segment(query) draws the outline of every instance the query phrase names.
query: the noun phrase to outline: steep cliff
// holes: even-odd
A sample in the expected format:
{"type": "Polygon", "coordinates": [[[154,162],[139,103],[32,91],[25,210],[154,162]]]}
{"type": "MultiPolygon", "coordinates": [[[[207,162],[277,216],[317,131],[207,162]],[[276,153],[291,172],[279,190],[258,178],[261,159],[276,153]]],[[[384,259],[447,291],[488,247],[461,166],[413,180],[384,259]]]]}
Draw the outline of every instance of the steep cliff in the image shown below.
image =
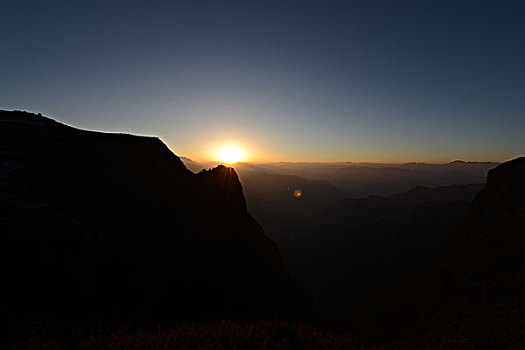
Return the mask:
{"type": "Polygon", "coordinates": [[[41,116],[23,112],[0,111],[0,152],[1,157],[0,192],[1,272],[4,284],[0,304],[4,315],[39,314],[60,318],[95,319],[116,316],[140,323],[224,317],[260,317],[278,315],[288,317],[309,317],[312,313],[311,298],[299,283],[288,273],[277,248],[247,211],[241,185],[233,168],[221,167],[195,175],[157,138],[94,132],[75,129],[41,116]]]}

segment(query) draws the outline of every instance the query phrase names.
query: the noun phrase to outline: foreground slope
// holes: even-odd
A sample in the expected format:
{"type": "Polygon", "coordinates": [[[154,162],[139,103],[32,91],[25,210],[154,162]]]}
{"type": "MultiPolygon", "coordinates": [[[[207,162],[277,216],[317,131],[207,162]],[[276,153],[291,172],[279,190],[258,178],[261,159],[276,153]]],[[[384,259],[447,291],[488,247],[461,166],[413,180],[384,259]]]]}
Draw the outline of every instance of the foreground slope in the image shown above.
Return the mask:
{"type": "Polygon", "coordinates": [[[4,287],[0,301],[3,316],[35,315],[45,317],[94,319],[117,316],[140,323],[223,317],[257,317],[277,315],[308,318],[312,310],[309,296],[296,280],[290,276],[274,243],[265,236],[263,230],[247,212],[241,185],[233,168],[220,167],[195,175],[157,138],[83,131],[66,126],[44,117],[28,113],[0,111],[0,151],[1,156],[0,193],[1,271],[4,287]]]}

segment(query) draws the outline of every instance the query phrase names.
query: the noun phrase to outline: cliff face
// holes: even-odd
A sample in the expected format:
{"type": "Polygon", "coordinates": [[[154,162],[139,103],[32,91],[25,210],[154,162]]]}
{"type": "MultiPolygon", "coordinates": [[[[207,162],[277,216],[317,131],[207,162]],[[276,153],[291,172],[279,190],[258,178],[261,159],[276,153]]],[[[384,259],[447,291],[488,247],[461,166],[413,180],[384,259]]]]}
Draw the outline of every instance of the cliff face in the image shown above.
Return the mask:
{"type": "Polygon", "coordinates": [[[524,342],[523,333],[525,325],[525,158],[519,158],[502,164],[489,172],[486,185],[472,203],[457,231],[448,241],[443,250],[436,273],[428,284],[422,303],[421,309],[426,311],[424,318],[426,325],[436,330],[441,338],[445,334],[460,345],[467,347],[495,346],[514,347],[524,342]]]}
{"type": "Polygon", "coordinates": [[[78,130],[43,117],[23,112],[0,111],[0,144],[1,166],[0,181],[1,271],[6,287],[2,292],[0,305],[4,314],[35,313],[56,316],[95,318],[116,315],[139,322],[156,321],[169,322],[179,320],[225,317],[257,317],[278,315],[294,317],[307,317],[312,311],[310,297],[295,279],[290,276],[274,243],[265,236],[263,230],[248,213],[237,174],[232,168],[221,167],[195,175],[158,139],[121,134],[110,134],[78,130]]]}
{"type": "Polygon", "coordinates": [[[518,213],[525,208],[525,156],[502,164],[488,173],[486,185],[473,203],[469,215],[470,224],[477,223],[488,223],[491,221],[507,214],[512,215],[518,213]]]}

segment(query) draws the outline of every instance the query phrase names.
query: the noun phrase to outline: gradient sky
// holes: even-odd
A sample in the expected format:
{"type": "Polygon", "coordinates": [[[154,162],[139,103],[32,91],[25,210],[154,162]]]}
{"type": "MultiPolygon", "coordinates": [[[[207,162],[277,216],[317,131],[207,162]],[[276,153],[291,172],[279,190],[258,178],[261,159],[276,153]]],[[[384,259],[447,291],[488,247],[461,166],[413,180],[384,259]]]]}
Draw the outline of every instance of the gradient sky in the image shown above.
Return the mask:
{"type": "Polygon", "coordinates": [[[220,144],[235,143],[245,148],[250,160],[321,161],[446,161],[457,159],[503,161],[525,152],[525,1],[429,1],[202,1],[39,1],[2,1],[0,72],[0,108],[35,111],[74,126],[96,130],[125,132],[160,136],[176,154],[206,162],[220,144]]]}

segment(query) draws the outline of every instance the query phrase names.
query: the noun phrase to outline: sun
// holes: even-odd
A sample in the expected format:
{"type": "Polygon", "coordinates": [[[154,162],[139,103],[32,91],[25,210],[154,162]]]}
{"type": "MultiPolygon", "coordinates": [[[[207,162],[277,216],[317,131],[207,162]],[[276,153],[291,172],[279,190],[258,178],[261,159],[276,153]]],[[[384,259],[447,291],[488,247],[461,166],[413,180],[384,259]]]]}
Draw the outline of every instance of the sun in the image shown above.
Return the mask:
{"type": "Polygon", "coordinates": [[[236,163],[242,161],[244,157],[242,150],[238,147],[234,146],[225,146],[221,148],[220,148],[217,153],[217,157],[219,161],[230,164],[236,163]]]}

